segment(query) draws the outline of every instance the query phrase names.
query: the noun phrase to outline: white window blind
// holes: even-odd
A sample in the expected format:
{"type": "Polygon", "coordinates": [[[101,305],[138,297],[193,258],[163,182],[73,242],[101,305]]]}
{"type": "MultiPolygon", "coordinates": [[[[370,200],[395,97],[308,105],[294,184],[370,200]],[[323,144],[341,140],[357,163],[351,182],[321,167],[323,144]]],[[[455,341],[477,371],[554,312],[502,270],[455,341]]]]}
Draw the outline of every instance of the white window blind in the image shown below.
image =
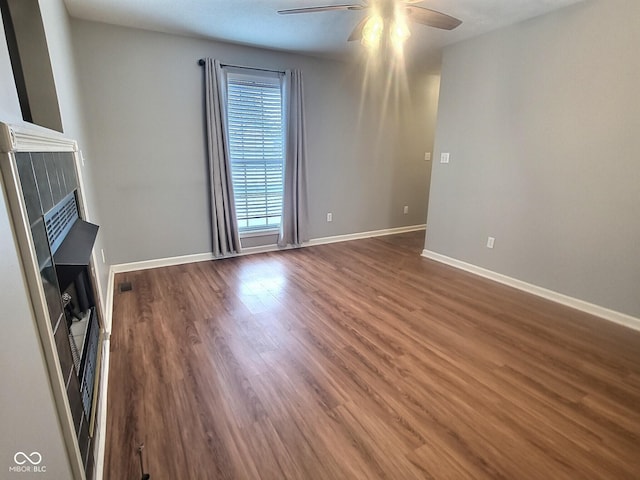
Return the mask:
{"type": "Polygon", "coordinates": [[[281,221],[283,196],[284,148],[284,136],[281,82],[279,76],[254,75],[227,72],[227,114],[231,167],[237,220],[240,232],[278,228],[281,221]]]}

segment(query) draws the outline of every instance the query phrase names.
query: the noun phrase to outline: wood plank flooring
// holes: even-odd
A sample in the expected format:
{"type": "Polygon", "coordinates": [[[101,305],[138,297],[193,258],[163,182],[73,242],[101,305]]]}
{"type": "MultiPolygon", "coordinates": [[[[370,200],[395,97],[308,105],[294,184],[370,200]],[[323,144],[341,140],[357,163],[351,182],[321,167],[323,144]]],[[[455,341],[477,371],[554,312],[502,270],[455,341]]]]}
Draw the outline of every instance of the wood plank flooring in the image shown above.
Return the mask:
{"type": "Polygon", "coordinates": [[[144,463],[153,480],[230,479],[282,480],[343,479],[640,479],[640,334],[607,322],[420,257],[424,232],[406,234],[116,275],[116,283],[131,281],[134,291],[115,293],[109,381],[105,479],[141,479],[137,443],[145,442],[144,463]]]}

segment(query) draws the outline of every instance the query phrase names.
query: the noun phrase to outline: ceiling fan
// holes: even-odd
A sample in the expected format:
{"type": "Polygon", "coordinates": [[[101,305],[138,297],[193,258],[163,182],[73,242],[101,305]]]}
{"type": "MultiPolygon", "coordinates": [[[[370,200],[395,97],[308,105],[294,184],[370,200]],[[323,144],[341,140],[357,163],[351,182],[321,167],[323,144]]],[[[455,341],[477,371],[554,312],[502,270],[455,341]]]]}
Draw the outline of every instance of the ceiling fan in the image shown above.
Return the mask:
{"type": "Polygon", "coordinates": [[[355,27],[348,38],[348,41],[361,40],[363,44],[370,45],[378,43],[385,27],[389,29],[391,36],[403,42],[409,37],[410,33],[406,24],[407,20],[416,23],[440,29],[451,30],[459,26],[463,22],[451,16],[426,8],[413,5],[423,0],[362,0],[361,4],[344,4],[307,7],[280,10],[276,13],[284,15],[321,12],[339,10],[351,10],[355,11],[371,9],[372,13],[364,17],[355,27]]]}

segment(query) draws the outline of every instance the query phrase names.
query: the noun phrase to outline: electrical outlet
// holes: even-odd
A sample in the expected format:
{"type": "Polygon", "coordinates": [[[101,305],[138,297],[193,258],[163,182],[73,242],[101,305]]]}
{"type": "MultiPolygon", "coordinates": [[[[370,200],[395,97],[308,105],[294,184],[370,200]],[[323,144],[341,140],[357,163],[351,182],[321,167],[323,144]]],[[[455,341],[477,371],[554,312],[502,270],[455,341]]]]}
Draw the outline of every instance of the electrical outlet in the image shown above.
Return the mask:
{"type": "Polygon", "coordinates": [[[408,214],[409,212],[409,208],[408,206],[404,206],[403,211],[404,214],[408,214]]]}
{"type": "Polygon", "coordinates": [[[101,255],[103,264],[106,264],[105,254],[104,249],[99,250],[101,251],[101,255]]]}
{"type": "Polygon", "coordinates": [[[332,214],[333,213],[329,212],[326,217],[327,218],[327,222],[332,222],[332,214]]]}
{"type": "Polygon", "coordinates": [[[493,249],[494,247],[495,238],[493,237],[488,237],[486,247],[487,245],[487,248],[493,249]]]}
{"type": "Polygon", "coordinates": [[[431,159],[431,152],[425,152],[424,156],[424,160],[426,161],[430,161],[431,159]]]}
{"type": "Polygon", "coordinates": [[[450,155],[449,153],[441,153],[441,156],[440,163],[449,163],[450,155]]]}

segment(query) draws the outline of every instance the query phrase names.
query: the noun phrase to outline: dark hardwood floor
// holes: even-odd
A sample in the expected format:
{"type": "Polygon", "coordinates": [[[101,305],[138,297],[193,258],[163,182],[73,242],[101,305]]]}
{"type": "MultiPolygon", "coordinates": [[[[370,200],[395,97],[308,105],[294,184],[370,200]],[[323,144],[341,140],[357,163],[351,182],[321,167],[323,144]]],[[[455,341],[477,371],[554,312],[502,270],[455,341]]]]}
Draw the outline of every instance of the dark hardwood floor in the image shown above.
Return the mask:
{"type": "Polygon", "coordinates": [[[134,290],[115,294],[109,380],[105,478],[111,480],[141,479],[137,443],[145,442],[144,461],[152,480],[229,479],[401,479],[640,479],[640,333],[610,323],[420,257],[424,232],[406,234],[117,275],[116,282],[131,281],[134,290]]]}

